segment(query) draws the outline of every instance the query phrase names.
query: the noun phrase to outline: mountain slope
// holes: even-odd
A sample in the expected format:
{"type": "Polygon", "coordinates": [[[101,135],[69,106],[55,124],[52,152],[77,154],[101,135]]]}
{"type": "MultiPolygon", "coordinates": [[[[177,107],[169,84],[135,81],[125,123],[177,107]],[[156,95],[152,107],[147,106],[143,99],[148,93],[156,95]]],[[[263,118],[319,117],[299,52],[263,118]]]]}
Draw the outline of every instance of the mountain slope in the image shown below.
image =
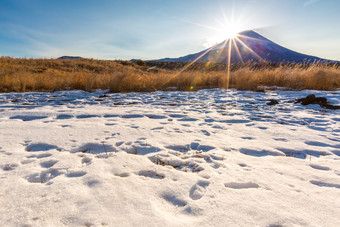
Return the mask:
{"type": "Polygon", "coordinates": [[[231,42],[231,63],[252,62],[261,62],[284,63],[302,63],[318,61],[335,62],[313,56],[307,55],[290,50],[279,45],[251,30],[239,33],[238,38],[233,41],[227,40],[203,51],[177,58],[166,58],[157,60],[155,61],[172,62],[191,62],[195,61],[203,63],[209,62],[220,63],[226,63],[228,60],[228,50],[229,42],[231,42]]]}

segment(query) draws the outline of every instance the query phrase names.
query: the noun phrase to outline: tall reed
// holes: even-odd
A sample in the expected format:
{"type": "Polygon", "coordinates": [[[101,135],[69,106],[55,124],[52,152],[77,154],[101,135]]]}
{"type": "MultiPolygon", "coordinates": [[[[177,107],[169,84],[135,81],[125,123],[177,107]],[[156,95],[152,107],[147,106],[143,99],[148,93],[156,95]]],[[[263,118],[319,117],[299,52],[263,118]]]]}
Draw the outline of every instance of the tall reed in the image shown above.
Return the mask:
{"type": "MultiPolygon", "coordinates": [[[[167,67],[162,68],[162,64],[157,63],[157,67],[146,64],[138,64],[127,61],[117,61],[86,59],[69,60],[49,59],[18,59],[7,57],[0,57],[0,92],[12,92],[43,91],[73,89],[79,89],[88,91],[92,91],[96,89],[108,89],[112,92],[144,92],[167,89],[171,87],[176,89],[189,91],[206,88],[226,88],[226,73],[224,65],[218,65],[214,68],[201,64],[194,65],[186,70],[182,71],[184,63],[173,64],[163,63],[167,67]]],[[[230,80],[230,87],[242,90],[256,90],[260,86],[275,86],[298,90],[305,89],[328,90],[336,90],[340,88],[340,69],[338,65],[334,64],[323,64],[319,63],[310,65],[296,64],[284,65],[262,64],[255,64],[233,65],[230,80]]]]}

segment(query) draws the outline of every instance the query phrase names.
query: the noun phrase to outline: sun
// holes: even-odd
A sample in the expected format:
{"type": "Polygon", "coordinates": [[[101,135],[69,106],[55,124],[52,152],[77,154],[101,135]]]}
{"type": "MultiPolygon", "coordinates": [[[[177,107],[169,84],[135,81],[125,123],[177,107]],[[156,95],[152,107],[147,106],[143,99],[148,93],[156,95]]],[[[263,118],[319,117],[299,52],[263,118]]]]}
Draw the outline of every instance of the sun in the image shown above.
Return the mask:
{"type": "Polygon", "coordinates": [[[226,28],[225,33],[225,39],[233,39],[237,38],[238,35],[242,30],[243,29],[235,25],[231,26],[230,26],[226,28]]]}
{"type": "Polygon", "coordinates": [[[206,38],[206,43],[203,44],[204,47],[208,48],[220,43],[226,40],[232,40],[237,38],[239,33],[243,31],[244,29],[239,24],[235,23],[227,23],[229,24],[224,24],[219,26],[218,29],[216,29],[213,35],[207,39],[206,38]]]}

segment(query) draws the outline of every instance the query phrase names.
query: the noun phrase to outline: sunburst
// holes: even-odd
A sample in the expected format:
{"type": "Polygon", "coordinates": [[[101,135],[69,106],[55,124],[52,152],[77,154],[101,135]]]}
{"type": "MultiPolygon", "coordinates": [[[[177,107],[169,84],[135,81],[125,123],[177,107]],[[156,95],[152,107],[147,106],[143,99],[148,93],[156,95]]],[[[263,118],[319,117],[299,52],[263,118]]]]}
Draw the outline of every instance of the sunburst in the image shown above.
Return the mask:
{"type": "MultiPolygon", "coordinates": [[[[178,76],[195,63],[199,61],[213,50],[216,49],[218,53],[216,59],[219,59],[222,53],[225,53],[225,48],[227,53],[226,60],[226,89],[229,90],[230,80],[230,73],[232,58],[232,51],[235,50],[239,59],[244,63],[239,47],[240,46],[247,50],[261,62],[264,61],[253,49],[242,40],[244,38],[251,40],[258,40],[253,37],[249,37],[241,33],[246,30],[250,30],[250,28],[246,25],[249,18],[244,20],[240,18],[238,20],[234,20],[234,13],[231,13],[231,19],[229,19],[223,11],[223,21],[216,19],[216,26],[210,26],[202,24],[195,22],[191,22],[186,20],[182,20],[182,21],[193,24],[193,25],[202,27],[202,28],[211,30],[214,34],[206,40],[206,42],[202,45],[208,48],[200,55],[192,61],[187,64],[178,72],[167,80],[169,81],[173,78],[178,76]]],[[[215,63],[212,61],[210,61],[206,64],[215,63]]]]}
{"type": "MultiPolygon", "coordinates": [[[[208,47],[205,52],[189,63],[174,76],[177,76],[184,71],[189,67],[195,63],[199,61],[205,56],[213,49],[218,49],[218,54],[216,59],[219,59],[220,55],[224,52],[225,48],[227,53],[226,64],[226,88],[229,89],[230,81],[230,72],[232,59],[232,52],[234,49],[236,53],[241,62],[244,63],[239,47],[241,46],[248,51],[254,56],[261,62],[264,61],[259,54],[258,54],[248,45],[242,40],[244,38],[256,41],[257,39],[253,37],[246,36],[245,34],[242,34],[242,31],[246,30],[244,24],[239,21],[229,20],[225,19],[227,18],[224,14],[225,24],[218,20],[219,28],[211,27],[195,23],[196,25],[213,30],[216,34],[208,39],[204,46],[208,47]]],[[[209,61],[208,63],[213,63],[213,61],[209,61]]]]}

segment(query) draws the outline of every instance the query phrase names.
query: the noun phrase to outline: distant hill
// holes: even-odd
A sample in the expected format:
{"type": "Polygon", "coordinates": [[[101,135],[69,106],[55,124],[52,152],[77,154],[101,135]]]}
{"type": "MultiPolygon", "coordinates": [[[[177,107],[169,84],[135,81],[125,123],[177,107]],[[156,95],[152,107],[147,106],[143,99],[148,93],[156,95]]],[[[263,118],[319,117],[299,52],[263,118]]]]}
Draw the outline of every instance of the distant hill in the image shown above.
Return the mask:
{"type": "MultiPolygon", "coordinates": [[[[254,62],[288,63],[311,63],[317,61],[327,62],[331,63],[336,61],[327,60],[314,56],[307,55],[290,50],[275,43],[255,32],[251,30],[239,33],[238,39],[231,43],[232,48],[231,53],[231,63],[254,62]]],[[[197,53],[177,58],[165,58],[153,61],[166,62],[192,62],[194,61],[202,63],[212,62],[217,63],[226,63],[228,58],[228,48],[230,40],[226,40],[212,47],[197,53]]]]}
{"type": "Polygon", "coordinates": [[[82,57],[78,56],[63,56],[56,59],[73,59],[71,60],[78,59],[84,59],[82,57]]]}

